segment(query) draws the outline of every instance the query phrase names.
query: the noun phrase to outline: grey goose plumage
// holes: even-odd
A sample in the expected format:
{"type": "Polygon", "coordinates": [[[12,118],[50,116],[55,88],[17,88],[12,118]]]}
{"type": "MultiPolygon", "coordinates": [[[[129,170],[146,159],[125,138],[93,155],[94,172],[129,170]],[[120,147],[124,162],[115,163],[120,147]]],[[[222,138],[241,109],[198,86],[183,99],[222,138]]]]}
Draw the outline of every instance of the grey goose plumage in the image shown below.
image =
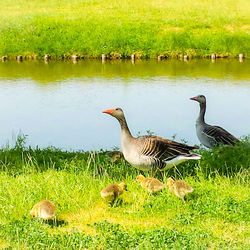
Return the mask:
{"type": "Polygon", "coordinates": [[[205,122],[206,102],[206,97],[203,95],[199,95],[191,98],[189,99],[199,102],[200,106],[200,112],[198,117],[196,121],[196,130],[197,136],[201,143],[205,146],[209,148],[211,148],[215,145],[219,143],[221,143],[227,145],[234,145],[237,140],[238,142],[238,139],[234,136],[224,129],[218,126],[214,126],[210,125],[205,122]]]}
{"type": "Polygon", "coordinates": [[[198,147],[189,146],[185,144],[180,143],[157,136],[148,135],[135,138],[132,136],[129,129],[123,112],[121,108],[111,108],[102,112],[109,114],[114,117],[119,121],[121,128],[121,139],[122,151],[125,159],[132,165],[136,168],[145,171],[158,169],[163,170],[177,165],[185,161],[193,159],[193,160],[197,160],[201,158],[200,154],[190,153],[190,150],[196,149],[198,147]]]}

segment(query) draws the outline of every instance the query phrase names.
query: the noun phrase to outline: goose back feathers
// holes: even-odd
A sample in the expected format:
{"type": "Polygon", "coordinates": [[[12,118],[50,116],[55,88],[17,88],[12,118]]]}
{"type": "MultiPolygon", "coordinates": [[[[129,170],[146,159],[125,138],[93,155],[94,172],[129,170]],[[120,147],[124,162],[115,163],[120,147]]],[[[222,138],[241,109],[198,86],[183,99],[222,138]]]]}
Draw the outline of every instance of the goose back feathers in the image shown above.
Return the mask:
{"type": "MultiPolygon", "coordinates": [[[[190,157],[196,157],[199,155],[190,153],[189,151],[197,147],[190,146],[170,140],[157,136],[153,136],[147,135],[149,136],[142,136],[135,138],[131,143],[135,145],[134,148],[137,148],[137,162],[138,168],[142,170],[148,170],[152,168],[156,168],[162,170],[168,167],[171,167],[180,163],[186,160],[190,157]]],[[[125,145],[124,151],[130,153],[125,145]]],[[[130,160],[133,161],[133,159],[130,160]]]]}

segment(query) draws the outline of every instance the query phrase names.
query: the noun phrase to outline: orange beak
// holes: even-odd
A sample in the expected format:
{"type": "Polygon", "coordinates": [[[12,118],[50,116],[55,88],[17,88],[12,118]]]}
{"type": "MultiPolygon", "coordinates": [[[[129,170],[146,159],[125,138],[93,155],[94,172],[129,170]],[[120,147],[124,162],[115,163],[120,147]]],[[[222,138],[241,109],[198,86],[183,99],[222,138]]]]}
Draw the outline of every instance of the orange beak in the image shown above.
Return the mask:
{"type": "Polygon", "coordinates": [[[197,101],[197,96],[190,98],[190,100],[194,100],[197,101]]]}
{"type": "Polygon", "coordinates": [[[114,109],[108,109],[101,112],[108,114],[112,114],[113,110],[114,109]]]}

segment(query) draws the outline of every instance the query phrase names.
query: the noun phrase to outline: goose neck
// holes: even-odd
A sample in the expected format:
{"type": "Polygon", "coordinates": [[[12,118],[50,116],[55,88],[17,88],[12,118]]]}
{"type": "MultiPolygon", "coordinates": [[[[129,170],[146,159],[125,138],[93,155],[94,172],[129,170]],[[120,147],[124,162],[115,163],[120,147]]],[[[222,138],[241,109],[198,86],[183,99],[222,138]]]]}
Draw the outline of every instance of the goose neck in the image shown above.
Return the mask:
{"type": "Polygon", "coordinates": [[[206,103],[200,103],[200,112],[198,117],[197,122],[201,123],[205,123],[205,119],[204,118],[206,110],[206,103]]]}
{"type": "Polygon", "coordinates": [[[126,137],[124,138],[132,138],[132,137],[131,133],[129,129],[125,118],[121,118],[117,120],[119,121],[121,127],[122,137],[122,138],[126,137]]]}

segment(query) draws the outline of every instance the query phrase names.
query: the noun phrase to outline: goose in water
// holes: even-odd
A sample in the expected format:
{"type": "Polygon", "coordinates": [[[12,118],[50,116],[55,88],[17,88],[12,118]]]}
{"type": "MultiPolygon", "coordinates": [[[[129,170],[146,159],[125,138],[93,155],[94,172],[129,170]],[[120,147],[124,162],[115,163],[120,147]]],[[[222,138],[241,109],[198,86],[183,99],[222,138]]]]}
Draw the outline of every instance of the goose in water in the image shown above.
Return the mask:
{"type": "Polygon", "coordinates": [[[191,98],[189,99],[199,102],[200,106],[200,112],[198,117],[196,121],[196,130],[197,136],[201,143],[205,146],[209,148],[211,148],[215,145],[219,143],[221,143],[227,145],[234,145],[236,140],[237,141],[239,140],[238,139],[224,129],[218,126],[213,126],[206,123],[204,118],[206,110],[206,97],[203,95],[199,95],[191,98]]]}
{"type": "Polygon", "coordinates": [[[198,154],[190,153],[190,150],[196,149],[198,147],[191,146],[166,139],[156,136],[149,135],[143,136],[136,138],[132,136],[129,129],[123,112],[121,108],[114,108],[106,110],[102,112],[108,114],[114,117],[119,121],[121,128],[121,141],[122,151],[125,159],[132,165],[137,169],[145,171],[170,168],[188,160],[198,160],[202,157],[198,154]]]}

